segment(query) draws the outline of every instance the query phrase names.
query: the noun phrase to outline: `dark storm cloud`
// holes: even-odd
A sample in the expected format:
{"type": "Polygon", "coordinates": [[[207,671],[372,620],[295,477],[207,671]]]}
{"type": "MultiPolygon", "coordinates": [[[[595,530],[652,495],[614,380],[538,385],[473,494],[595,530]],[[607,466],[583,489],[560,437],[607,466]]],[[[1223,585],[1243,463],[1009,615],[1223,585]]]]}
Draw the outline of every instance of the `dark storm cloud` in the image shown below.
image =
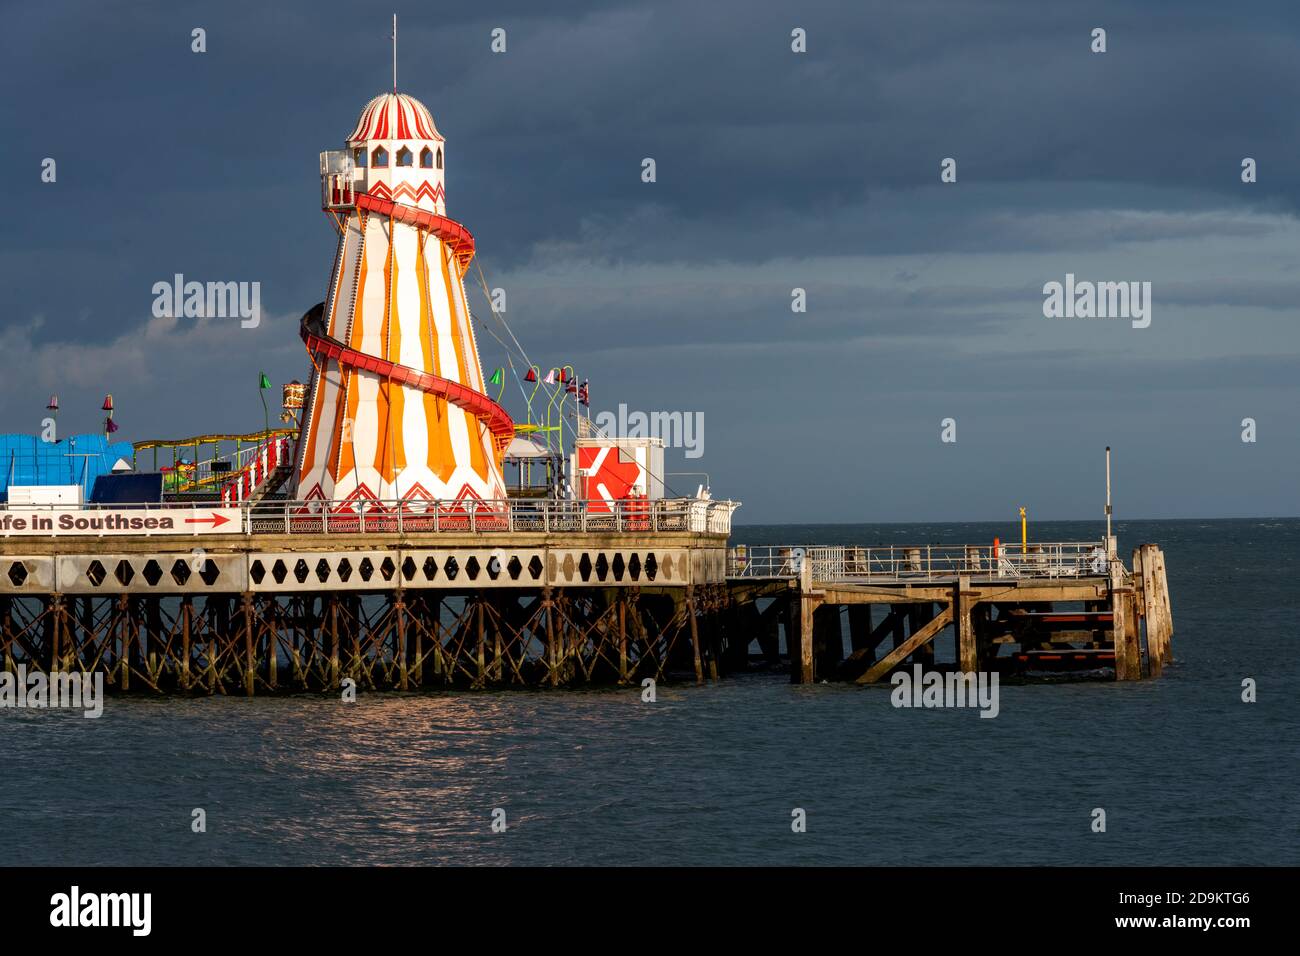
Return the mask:
{"type": "MultiPolygon", "coordinates": [[[[1196,390],[1180,407],[1208,422],[1284,407],[1297,352],[1295,247],[1300,168],[1294,91],[1300,87],[1300,26],[1291,3],[988,2],[527,2],[458,5],[401,4],[400,86],[427,102],[447,140],[449,210],[474,230],[489,283],[509,289],[512,324],[537,362],[579,361],[607,400],[707,410],[716,475],[776,516],[783,473],[764,486],[746,452],[768,427],[790,461],[820,453],[827,437],[857,432],[933,467],[934,415],[964,409],[963,434],[1015,434],[1022,416],[1050,407],[1059,432],[1090,441],[1098,415],[1115,414],[1110,431],[1177,460],[1175,438],[1139,427],[1114,397],[1196,390]],[[1151,330],[1051,323],[1041,317],[1042,284],[1065,275],[1154,281],[1157,313],[1151,330]],[[957,158],[959,183],[939,184],[939,161],[957,158]],[[1109,53],[1088,52],[1092,27],[1108,29],[1109,53]],[[1258,159],[1260,182],[1240,183],[1241,157],[1258,159]],[[509,53],[490,53],[489,30],[507,28],[509,53]],[[790,53],[790,29],[808,30],[809,54],[790,53]],[[791,314],[791,288],[807,289],[809,312],[791,314]],[[658,182],[640,182],[641,158],[656,159],[658,182]],[[800,401],[816,395],[814,424],[800,401]]],[[[27,415],[28,391],[113,388],[144,431],[185,433],[260,421],[260,404],[239,385],[256,363],[282,379],[305,374],[295,317],[324,296],[334,239],[318,209],[317,152],[339,146],[364,102],[390,83],[388,4],[359,15],[356,3],[54,3],[8,7],[0,34],[0,157],[9,199],[0,244],[0,341],[26,368],[7,368],[0,415],[27,415]],[[149,325],[152,284],[178,273],[201,279],[261,281],[267,327],[246,333],[149,325]],[[174,399],[193,380],[204,382],[203,406],[174,399]],[[43,157],[58,159],[58,184],[38,181],[43,157]],[[208,53],[190,53],[190,29],[208,30],[208,53]]],[[[925,516],[929,488],[889,503],[925,516]]],[[[484,336],[484,364],[505,362],[500,349],[484,336]]],[[[846,473],[869,467],[866,454],[844,460],[846,473]]],[[[991,502],[995,484],[971,493],[991,502]]]]}
{"type": "MultiPolygon", "coordinates": [[[[1234,170],[1243,152],[1258,156],[1267,181],[1251,198],[1289,202],[1296,174],[1283,158],[1296,144],[1287,98],[1268,94],[1300,79],[1295,37],[1265,17],[1211,19],[1212,5],[1179,4],[1179,21],[1141,20],[1124,5],[1066,5],[931,3],[880,5],[822,2],[791,11],[732,0],[722,3],[596,4],[506,4],[428,14],[417,7],[402,15],[402,84],[428,100],[449,139],[449,183],[454,205],[485,239],[496,262],[515,263],[540,243],[581,241],[585,223],[634,219],[637,207],[651,201],[673,229],[640,234],[652,256],[678,233],[722,258],[758,261],[772,251],[744,238],[788,241],[809,254],[854,247],[941,248],[979,235],[998,242],[998,209],[963,208],[965,229],[944,222],[877,219],[873,193],[935,183],[938,159],[955,156],[963,183],[1097,180],[1239,192],[1234,170]],[[1110,22],[1112,50],[1104,59],[1087,53],[1087,24],[1110,22]],[[788,33],[795,21],[810,31],[811,55],[792,57],[788,33]],[[640,158],[656,157],[660,177],[651,197],[638,179],[640,158]],[[510,53],[493,57],[486,45],[493,24],[510,30],[510,53]],[[844,207],[865,209],[855,222],[835,221],[844,207]]],[[[95,294],[73,287],[60,294],[98,312],[106,300],[127,309],[148,276],[184,269],[260,275],[287,310],[318,273],[313,256],[291,254],[320,237],[312,218],[314,151],[337,145],[364,99],[388,82],[387,16],[356,17],[352,5],[169,4],[87,5],[64,3],[14,10],[6,34],[6,169],[21,226],[7,231],[2,254],[21,303],[50,299],[46,270],[20,268],[23,249],[53,260],[68,256],[95,294]],[[56,204],[31,172],[45,154],[62,159],[56,204]],[[202,23],[209,32],[209,53],[189,52],[189,28],[202,23]]],[[[105,335],[104,327],[64,307],[80,335],[105,335]]]]}

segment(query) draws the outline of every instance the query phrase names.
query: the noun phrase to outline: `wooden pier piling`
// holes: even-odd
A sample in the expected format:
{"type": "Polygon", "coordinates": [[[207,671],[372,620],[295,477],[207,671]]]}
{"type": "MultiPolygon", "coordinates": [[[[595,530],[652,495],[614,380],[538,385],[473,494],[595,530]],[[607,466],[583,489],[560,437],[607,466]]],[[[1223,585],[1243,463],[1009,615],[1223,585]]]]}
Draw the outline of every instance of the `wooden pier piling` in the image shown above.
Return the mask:
{"type": "MultiPolygon", "coordinates": [[[[799,568],[797,645],[798,663],[792,679],[799,683],[813,683],[815,679],[814,660],[815,613],[820,603],[820,596],[813,588],[813,567],[811,562],[804,560],[799,568]]],[[[792,660],[795,652],[792,648],[791,652],[792,660]]]]}
{"type": "Polygon", "coordinates": [[[1116,681],[1141,680],[1142,674],[1136,611],[1133,599],[1133,588],[1126,582],[1123,567],[1118,561],[1112,561],[1109,579],[1109,598],[1111,603],[1112,625],[1116,681]]]}
{"type": "Polygon", "coordinates": [[[1158,678],[1163,670],[1164,665],[1172,660],[1172,617],[1170,613],[1168,593],[1163,554],[1159,548],[1151,543],[1134,550],[1133,559],[1134,576],[1140,578],[1142,599],[1140,608],[1145,627],[1145,633],[1150,676],[1158,678]]]}
{"type": "Polygon", "coordinates": [[[972,673],[979,670],[979,651],[976,640],[972,610],[970,579],[968,575],[958,575],[958,582],[953,591],[952,604],[958,654],[958,665],[961,672],[972,673]]]}

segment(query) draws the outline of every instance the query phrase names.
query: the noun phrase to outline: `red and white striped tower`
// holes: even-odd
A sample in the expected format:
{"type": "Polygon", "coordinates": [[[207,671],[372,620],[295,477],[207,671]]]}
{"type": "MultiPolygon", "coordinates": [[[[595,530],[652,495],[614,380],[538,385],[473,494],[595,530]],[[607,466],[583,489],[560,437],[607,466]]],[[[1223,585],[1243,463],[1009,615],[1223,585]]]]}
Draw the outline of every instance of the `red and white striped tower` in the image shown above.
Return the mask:
{"type": "Polygon", "coordinates": [[[297,498],[341,503],[355,501],[505,499],[500,457],[514,432],[510,417],[486,393],[463,278],[475,251],[473,238],[463,226],[445,216],[444,141],[426,107],[411,96],[397,92],[378,95],[365,106],[344,150],[321,154],[323,207],[335,221],[340,237],[327,300],[303,318],[302,335],[315,365],[297,453],[297,498]]]}

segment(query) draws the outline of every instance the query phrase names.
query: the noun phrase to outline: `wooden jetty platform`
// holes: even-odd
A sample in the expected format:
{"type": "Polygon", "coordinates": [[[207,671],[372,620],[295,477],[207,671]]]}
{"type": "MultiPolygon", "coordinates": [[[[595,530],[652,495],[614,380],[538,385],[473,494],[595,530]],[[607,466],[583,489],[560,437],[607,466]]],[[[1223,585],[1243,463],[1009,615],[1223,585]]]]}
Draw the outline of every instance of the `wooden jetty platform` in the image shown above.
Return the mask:
{"type": "Polygon", "coordinates": [[[794,681],[876,681],[911,663],[978,670],[1111,670],[1119,681],[1158,676],[1171,658],[1172,620],[1162,552],[1143,544],[1126,568],[1109,541],[1018,546],[729,548],[733,502],[669,499],[609,504],[536,500],[431,506],[421,510],[311,511],[299,503],[256,503],[229,510],[200,506],[150,506],[143,513],[203,527],[192,534],[108,530],[66,534],[15,534],[21,509],[0,509],[0,656],[6,669],[99,672],[113,691],[214,694],[337,690],[348,678],[364,689],[552,687],[720,677],[760,662],[789,667],[794,681]],[[950,640],[953,654],[936,665],[936,649],[950,640]]]}
{"type": "Polygon", "coordinates": [[[779,657],[779,632],[784,632],[794,681],[851,680],[866,684],[884,680],[893,670],[916,663],[933,668],[940,639],[952,642],[949,666],[965,672],[1042,670],[1055,672],[1111,670],[1118,681],[1157,677],[1172,658],[1173,627],[1163,552],[1151,543],[1135,549],[1128,568],[1118,556],[1114,537],[1110,541],[973,546],[732,548],[727,587],[732,608],[759,637],[763,655],[774,661],[779,657]],[[850,645],[843,643],[846,622],[850,645]]]}

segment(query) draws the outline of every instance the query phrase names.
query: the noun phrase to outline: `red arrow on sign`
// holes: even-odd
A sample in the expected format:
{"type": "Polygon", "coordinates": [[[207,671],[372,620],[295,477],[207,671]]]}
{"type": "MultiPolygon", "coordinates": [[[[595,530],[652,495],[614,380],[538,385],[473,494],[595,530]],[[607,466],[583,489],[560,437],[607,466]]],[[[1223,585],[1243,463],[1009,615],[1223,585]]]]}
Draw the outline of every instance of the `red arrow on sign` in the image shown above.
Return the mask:
{"type": "Polygon", "coordinates": [[[197,524],[198,523],[210,523],[214,529],[230,521],[230,519],[214,512],[210,518],[185,519],[185,523],[197,524]]]}

